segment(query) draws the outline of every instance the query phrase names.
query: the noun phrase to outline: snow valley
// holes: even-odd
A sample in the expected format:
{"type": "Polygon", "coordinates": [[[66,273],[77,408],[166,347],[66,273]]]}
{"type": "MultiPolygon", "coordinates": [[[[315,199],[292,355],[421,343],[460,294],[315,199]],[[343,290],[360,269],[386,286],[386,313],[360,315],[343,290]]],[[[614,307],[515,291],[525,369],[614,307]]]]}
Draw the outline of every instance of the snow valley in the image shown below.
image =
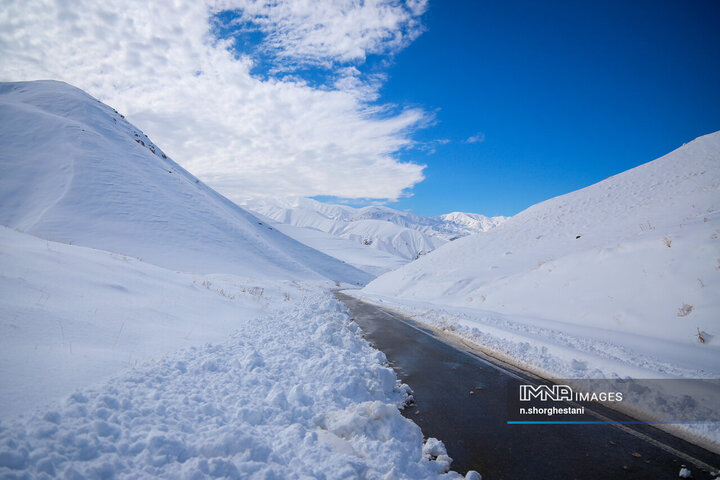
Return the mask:
{"type": "Polygon", "coordinates": [[[0,323],[0,476],[87,478],[131,478],[160,476],[165,478],[380,477],[392,471],[398,478],[435,478],[446,474],[450,462],[438,441],[424,447],[421,430],[398,412],[409,392],[385,363],[384,355],[370,347],[328,288],[366,284],[371,275],[303,245],[223,198],[169,159],[161,149],[114,110],[77,89],[61,82],[44,81],[0,84],[0,323]]]}
{"type": "Polygon", "coordinates": [[[259,199],[247,201],[245,206],[275,224],[276,228],[299,241],[361,269],[377,275],[389,271],[429,253],[448,242],[465,236],[490,230],[505,221],[507,217],[488,217],[478,214],[455,212],[435,217],[426,217],[381,206],[356,208],[340,205],[332,205],[305,198],[285,199],[259,199]]]}
{"type": "MultiPolygon", "coordinates": [[[[303,198],[258,198],[237,206],[185,170],[117,111],[62,81],[0,83],[0,478],[130,478],[460,478],[441,440],[428,437],[400,411],[412,402],[412,386],[401,383],[384,354],[370,345],[333,290],[404,313],[432,330],[461,340],[516,366],[552,379],[717,379],[720,370],[720,132],[701,137],[656,160],[577,191],[539,203],[510,218],[458,212],[430,218],[381,206],[355,208],[303,198]]],[[[705,422],[682,430],[707,444],[720,441],[718,422],[705,422]]],[[[646,395],[642,413],[678,407],[646,395]]],[[[471,470],[464,478],[479,479],[471,470]]]]}

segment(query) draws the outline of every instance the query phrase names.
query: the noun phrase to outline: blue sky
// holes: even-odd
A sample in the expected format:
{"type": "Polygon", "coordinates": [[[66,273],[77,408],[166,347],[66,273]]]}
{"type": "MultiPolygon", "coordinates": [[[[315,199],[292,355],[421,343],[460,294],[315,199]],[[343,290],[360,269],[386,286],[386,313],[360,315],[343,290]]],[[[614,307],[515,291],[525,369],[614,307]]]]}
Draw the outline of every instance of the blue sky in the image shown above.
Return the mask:
{"type": "Polygon", "coordinates": [[[537,202],[581,188],[658,157],[703,134],[720,130],[720,1],[669,1],[551,2],[521,1],[503,2],[457,1],[434,1],[422,18],[426,31],[397,55],[387,71],[388,79],[380,91],[380,101],[404,105],[419,105],[435,114],[435,125],[415,132],[414,140],[425,143],[428,151],[413,149],[402,151],[401,159],[427,165],[424,181],[413,187],[411,196],[389,204],[392,208],[409,209],[428,216],[456,210],[493,215],[512,215],[537,202]],[[484,135],[484,142],[463,143],[480,132],[484,135]]]}
{"type": "Polygon", "coordinates": [[[303,196],[360,203],[380,203],[429,216],[456,210],[510,216],[537,202],[578,189],[658,157],[694,138],[720,129],[720,0],[547,1],[415,0],[328,0],[268,2],[253,0],[126,0],[122,2],[51,2],[42,6],[20,0],[7,3],[5,16],[0,15],[0,80],[58,79],[73,84],[120,111],[178,163],[238,204],[259,197],[303,196]]]}

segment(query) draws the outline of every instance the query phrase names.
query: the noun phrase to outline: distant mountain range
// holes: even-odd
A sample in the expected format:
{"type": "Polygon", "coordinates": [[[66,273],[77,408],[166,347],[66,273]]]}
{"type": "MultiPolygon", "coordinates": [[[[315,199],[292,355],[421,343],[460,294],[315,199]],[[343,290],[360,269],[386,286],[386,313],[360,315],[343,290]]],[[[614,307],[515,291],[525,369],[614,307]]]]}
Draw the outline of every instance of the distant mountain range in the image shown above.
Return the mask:
{"type": "Polygon", "coordinates": [[[360,208],[324,203],[309,198],[292,198],[288,199],[259,199],[247,202],[244,207],[275,222],[278,229],[310,246],[375,274],[390,270],[424,255],[457,238],[488,231],[505,221],[507,217],[488,217],[479,214],[456,212],[434,217],[427,217],[382,206],[371,206],[360,208]],[[362,259],[346,259],[347,249],[357,251],[357,245],[364,247],[368,254],[362,259]],[[344,249],[328,248],[328,243],[336,244],[339,238],[347,240],[344,249]],[[310,233],[307,229],[325,233],[336,238],[310,233]],[[372,249],[389,255],[379,256],[372,249]]]}

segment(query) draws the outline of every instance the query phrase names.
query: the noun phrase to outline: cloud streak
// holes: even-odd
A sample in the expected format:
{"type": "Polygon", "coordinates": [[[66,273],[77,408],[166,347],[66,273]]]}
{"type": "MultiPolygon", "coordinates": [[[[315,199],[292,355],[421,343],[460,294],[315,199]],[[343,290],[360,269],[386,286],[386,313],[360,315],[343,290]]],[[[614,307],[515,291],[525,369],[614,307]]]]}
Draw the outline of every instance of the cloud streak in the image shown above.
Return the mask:
{"type": "Polygon", "coordinates": [[[426,8],[425,2],[376,1],[359,4],[329,0],[313,2],[222,1],[207,3],[186,0],[147,2],[135,0],[104,5],[94,1],[23,0],[6,2],[0,14],[0,79],[9,81],[48,78],[64,80],[83,89],[124,113],[179,163],[230,198],[240,201],[249,197],[290,195],[396,199],[423,178],[422,166],[397,160],[398,151],[412,147],[411,133],[427,123],[429,114],[418,108],[405,109],[372,103],[380,78],[364,79],[356,67],[369,54],[396,52],[421,33],[419,17],[426,8]],[[331,65],[339,75],[332,87],[314,88],[301,79],[259,78],[250,73],[257,60],[236,50],[232,40],[213,37],[211,17],[224,10],[243,11],[244,19],[260,26],[267,38],[262,48],[272,49],[276,56],[293,62],[331,65]]]}
{"type": "Polygon", "coordinates": [[[485,141],[486,137],[484,133],[483,132],[479,132],[476,134],[471,136],[465,140],[465,143],[471,144],[476,143],[482,143],[485,141]]]}

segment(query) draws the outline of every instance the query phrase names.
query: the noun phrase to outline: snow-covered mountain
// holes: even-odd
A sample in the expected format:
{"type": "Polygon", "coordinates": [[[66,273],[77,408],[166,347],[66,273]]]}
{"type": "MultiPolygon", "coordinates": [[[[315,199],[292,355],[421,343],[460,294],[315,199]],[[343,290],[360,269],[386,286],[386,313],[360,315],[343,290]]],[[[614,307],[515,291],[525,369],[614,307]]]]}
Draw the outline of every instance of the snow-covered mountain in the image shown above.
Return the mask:
{"type": "Polygon", "coordinates": [[[448,323],[456,312],[457,329],[468,328],[467,335],[480,337],[485,346],[494,346],[534,367],[559,376],[654,374],[692,376],[720,375],[720,138],[720,132],[699,138],[658,159],[569,194],[534,205],[482,235],[474,235],[446,244],[428,255],[374,280],[363,289],[363,294],[412,307],[413,312],[433,310],[448,323]]]}
{"type": "Polygon", "coordinates": [[[372,276],[299,243],[267,225],[205,185],[166,156],[161,149],[114,110],[80,90],[60,82],[38,81],[0,84],[0,204],[0,224],[47,239],[111,251],[143,259],[160,266],[177,270],[206,273],[225,272],[260,278],[308,279],[328,279],[363,285],[372,276]]]}
{"type": "Polygon", "coordinates": [[[452,237],[460,235],[464,236],[474,234],[480,232],[485,232],[497,226],[509,218],[504,216],[488,217],[480,214],[459,212],[452,212],[434,218],[440,220],[435,228],[440,232],[445,232],[452,237]]]}
{"type": "Polygon", "coordinates": [[[464,236],[487,231],[504,221],[507,217],[487,217],[482,215],[456,212],[436,217],[426,217],[381,206],[371,206],[360,208],[329,204],[306,198],[258,199],[246,202],[246,208],[278,223],[277,227],[287,234],[321,251],[373,273],[388,271],[428,253],[450,241],[464,236]],[[358,245],[363,246],[371,258],[345,257],[343,251],[356,251],[358,245]],[[326,248],[327,241],[337,242],[346,239],[351,242],[342,242],[347,248],[326,248]],[[333,240],[297,229],[297,227],[323,232],[332,236],[333,240]],[[372,249],[389,254],[378,257],[372,249]]]}

